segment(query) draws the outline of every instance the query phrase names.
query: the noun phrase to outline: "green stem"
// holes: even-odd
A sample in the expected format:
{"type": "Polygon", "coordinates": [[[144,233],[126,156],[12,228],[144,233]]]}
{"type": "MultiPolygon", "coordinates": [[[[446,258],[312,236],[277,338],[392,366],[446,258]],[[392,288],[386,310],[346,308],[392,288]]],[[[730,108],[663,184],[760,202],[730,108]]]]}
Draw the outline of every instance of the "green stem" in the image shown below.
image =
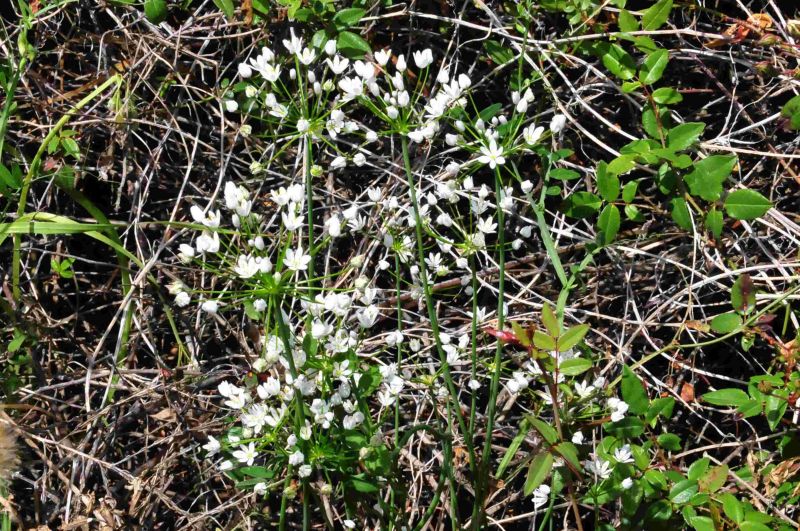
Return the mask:
{"type": "MultiPolygon", "coordinates": [[[[490,394],[488,403],[486,432],[478,480],[476,486],[476,498],[472,519],[473,529],[479,529],[482,524],[484,513],[482,509],[484,504],[488,488],[492,435],[494,427],[497,399],[501,369],[501,360],[503,348],[503,343],[498,340],[493,365],[493,369],[490,386],[490,394]]],[[[499,168],[495,167],[495,200],[497,208],[498,228],[498,295],[497,318],[497,329],[502,330],[504,326],[505,245],[505,236],[504,229],[505,219],[504,212],[501,206],[503,198],[503,188],[499,168]]]]}
{"type": "Polygon", "coordinates": [[[437,316],[428,279],[426,265],[424,259],[422,224],[416,193],[416,185],[411,165],[408,147],[408,140],[406,136],[401,136],[402,151],[405,170],[408,181],[412,205],[414,210],[417,247],[417,258],[420,276],[433,337],[442,368],[444,378],[459,426],[463,434],[469,457],[470,470],[474,474],[476,470],[475,466],[476,462],[472,438],[461,410],[457,391],[453,382],[452,377],[446,355],[442,347],[437,316]]]}
{"type": "MultiPolygon", "coordinates": [[[[25,211],[27,198],[33,177],[37,174],[42,159],[50,142],[59,132],[75,113],[87,105],[110,86],[116,83],[120,83],[122,78],[118,75],[114,75],[105,81],[68,111],[65,115],[61,117],[42,142],[33,159],[23,181],[17,211],[17,218],[21,217],[25,211]]],[[[19,301],[21,296],[19,283],[20,277],[20,257],[21,235],[15,234],[14,239],[12,270],[12,289],[14,301],[19,301]]]]}

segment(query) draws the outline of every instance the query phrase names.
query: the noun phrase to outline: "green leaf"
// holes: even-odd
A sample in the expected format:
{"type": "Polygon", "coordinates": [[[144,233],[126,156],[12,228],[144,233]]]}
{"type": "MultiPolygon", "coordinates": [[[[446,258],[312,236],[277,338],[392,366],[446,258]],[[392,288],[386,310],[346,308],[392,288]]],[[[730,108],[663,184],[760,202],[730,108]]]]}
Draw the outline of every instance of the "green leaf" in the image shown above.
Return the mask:
{"type": "Polygon", "coordinates": [[[631,181],[626,184],[623,188],[622,193],[622,198],[625,203],[629,203],[633,201],[635,197],[636,193],[638,189],[638,181],[631,181]]]}
{"type": "Polygon", "coordinates": [[[646,85],[650,85],[655,83],[661,78],[666,67],[669,61],[669,52],[665,49],[660,49],[650,54],[649,54],[642,65],[641,71],[639,76],[642,83],[646,85]]]}
{"type": "Polygon", "coordinates": [[[375,493],[380,491],[379,486],[374,483],[363,479],[353,477],[348,481],[351,485],[357,492],[366,493],[375,493]]]}
{"type": "Polygon", "coordinates": [[[765,404],[765,412],[767,420],[771,430],[775,430],[783,417],[788,406],[788,402],[785,398],[772,394],[767,396],[765,404]]]}
{"type": "Polygon", "coordinates": [[[720,489],[726,482],[729,469],[728,466],[723,464],[710,469],[706,475],[698,481],[700,488],[703,492],[714,493],[720,489]]]}
{"type": "Polygon", "coordinates": [[[689,519],[688,523],[697,531],[715,531],[715,526],[713,521],[710,517],[702,516],[694,516],[689,519]]]}
{"type": "Polygon", "coordinates": [[[562,442],[554,447],[557,452],[578,471],[582,471],[582,467],[579,459],[577,447],[572,442],[562,442]]]}
{"type": "Polygon", "coordinates": [[[491,40],[487,40],[484,44],[484,48],[493,62],[499,65],[502,65],[512,61],[515,56],[514,52],[497,41],[491,40]]]}
{"type": "Polygon", "coordinates": [[[743,321],[740,315],[736,313],[730,312],[728,313],[718,315],[713,318],[710,324],[712,330],[717,333],[722,334],[726,334],[732,332],[741,326],[743,321]]]}
{"type": "Polygon", "coordinates": [[[611,161],[607,166],[607,171],[610,175],[617,176],[627,173],[635,167],[636,156],[631,154],[626,155],[621,155],[611,161]]]}
{"type": "Polygon", "coordinates": [[[649,399],[646,391],[642,383],[636,374],[627,366],[623,366],[623,370],[621,384],[622,398],[628,404],[630,413],[638,415],[644,413],[647,409],[649,405],[649,399]]]}
{"type": "Polygon", "coordinates": [[[346,8],[339,11],[333,16],[333,21],[339,29],[343,29],[357,24],[366,13],[364,9],[351,7],[353,8],[346,8]]]}
{"type": "Polygon", "coordinates": [[[532,461],[527,474],[523,490],[525,496],[529,496],[537,487],[541,485],[550,473],[554,463],[554,457],[548,452],[541,452],[532,461]]]}
{"type": "Polygon", "coordinates": [[[542,307],[541,319],[546,328],[548,332],[551,336],[556,336],[560,334],[560,325],[558,319],[553,311],[552,307],[549,304],[545,303],[542,307]]]}
{"type": "Polygon", "coordinates": [[[731,493],[723,493],[719,495],[720,502],[722,502],[723,510],[726,516],[734,522],[739,524],[744,518],[744,508],[741,502],[731,493]]]}
{"type": "Polygon", "coordinates": [[[576,171],[570,169],[564,168],[556,168],[549,171],[548,176],[555,179],[562,180],[572,180],[576,179],[580,177],[580,173],[576,171]]]}
{"type": "Polygon", "coordinates": [[[723,189],[722,185],[731,173],[737,162],[737,156],[719,155],[713,155],[699,161],[695,162],[693,171],[685,176],[685,180],[692,194],[700,197],[708,201],[715,201],[720,198],[723,189]]]}
{"type": "Polygon", "coordinates": [[[560,336],[557,341],[557,352],[565,352],[577,345],[584,337],[591,327],[587,324],[582,324],[571,327],[560,336]]]}
{"type": "Polygon", "coordinates": [[[731,217],[741,220],[751,220],[759,217],[765,214],[772,206],[771,202],[765,197],[758,192],[747,189],[740,189],[729,194],[725,201],[724,206],[726,211],[731,217]]]}
{"type": "Polygon", "coordinates": [[[601,197],[608,202],[612,202],[616,200],[620,193],[620,181],[617,175],[613,175],[607,171],[607,162],[601,162],[597,164],[596,175],[596,182],[598,191],[601,197]]]}
{"type": "Polygon", "coordinates": [[[622,47],[617,44],[612,44],[603,42],[598,44],[598,49],[600,52],[602,62],[611,73],[623,80],[628,80],[634,78],[636,71],[636,64],[632,56],[625,51],[622,47]]]}
{"type": "Polygon", "coordinates": [[[547,443],[553,445],[558,439],[557,431],[549,424],[537,418],[527,414],[525,417],[533,426],[547,443]]]}
{"type": "Polygon", "coordinates": [[[519,341],[522,346],[526,347],[530,347],[530,338],[527,331],[516,321],[512,321],[511,324],[512,330],[514,334],[519,341]]]}
{"type": "Polygon", "coordinates": [[[667,418],[671,417],[675,403],[675,399],[671,397],[661,397],[653,400],[650,405],[645,415],[645,421],[649,423],[651,427],[655,427],[656,419],[660,416],[667,418]]]}
{"type": "Polygon", "coordinates": [[[608,245],[613,242],[620,228],[621,221],[619,209],[614,204],[608,204],[602,211],[598,218],[598,227],[599,231],[598,238],[600,244],[604,245],[608,245]]]}
{"type": "Polygon", "coordinates": [[[669,496],[670,501],[676,504],[683,504],[689,501],[698,491],[698,482],[693,480],[686,479],[678,482],[670,489],[669,496]]]}
{"type": "Polygon", "coordinates": [[[772,529],[766,525],[758,522],[750,521],[744,521],[739,524],[739,531],[772,531],[772,529]]]}
{"type": "Polygon", "coordinates": [[[502,459],[495,475],[496,478],[501,478],[504,472],[509,465],[528,433],[529,428],[527,419],[523,419],[520,424],[518,433],[511,442],[502,459]]]}
{"type": "Polygon", "coordinates": [[[692,230],[692,224],[691,215],[687,203],[682,197],[672,198],[670,202],[671,212],[671,216],[673,220],[680,227],[685,230],[692,230]]]}
{"type": "Polygon", "coordinates": [[[790,127],[794,130],[800,129],[800,95],[798,95],[789,100],[784,106],[781,111],[781,115],[790,119],[790,127]]]}
{"type": "Polygon", "coordinates": [[[558,371],[562,374],[568,376],[575,376],[584,373],[592,367],[592,361],[586,358],[576,357],[578,358],[571,358],[560,363],[558,371]]]}
{"type": "Polygon", "coordinates": [[[689,122],[677,126],[669,130],[667,134],[667,144],[670,149],[674,151],[680,151],[686,149],[698,140],[705,128],[705,124],[701,122],[689,122]]]}
{"type": "Polygon", "coordinates": [[[745,403],[749,400],[749,395],[740,389],[732,388],[725,388],[702,395],[703,399],[710,404],[720,406],[739,406],[745,403]]]}
{"type": "Polygon", "coordinates": [[[710,459],[708,457],[704,457],[694,462],[689,468],[687,472],[687,478],[691,480],[698,480],[704,475],[707,470],[710,463],[710,459]]]}
{"type": "Polygon", "coordinates": [[[343,31],[339,33],[337,41],[337,49],[343,54],[351,58],[358,58],[363,57],[366,53],[371,53],[371,49],[368,43],[363,38],[356,34],[348,31],[343,31]]]}
{"type": "Polygon", "coordinates": [[[148,20],[154,24],[158,24],[164,21],[167,16],[167,5],[166,0],[145,0],[144,9],[145,14],[148,20]]]}
{"type": "Polygon", "coordinates": [[[657,103],[663,105],[669,105],[678,103],[682,101],[683,97],[676,89],[669,87],[663,87],[656,90],[652,93],[653,100],[657,103]]]}
{"type": "Polygon", "coordinates": [[[550,352],[556,350],[556,342],[554,338],[547,334],[539,330],[535,330],[533,338],[534,344],[538,349],[550,352]]]}
{"type": "Polygon", "coordinates": [[[631,32],[638,31],[640,27],[638,21],[628,10],[622,9],[619,14],[618,21],[620,31],[625,32],[631,32]]]}
{"type": "Polygon", "coordinates": [[[235,10],[232,0],[213,0],[214,4],[223,12],[227,19],[233,18],[235,10]]]}
{"type": "Polygon", "coordinates": [[[642,28],[645,30],[657,30],[666,22],[673,6],[673,0],[660,0],[644,12],[642,19],[642,28]]]}
{"type": "Polygon", "coordinates": [[[657,438],[658,445],[667,450],[674,451],[681,451],[681,441],[679,436],[671,433],[665,433],[659,435],[657,438]]]}
{"type": "Polygon", "coordinates": [[[723,226],[723,213],[715,208],[713,208],[707,212],[705,219],[705,226],[712,234],[717,240],[721,237],[723,226]]]}
{"type": "Polygon", "coordinates": [[[579,191],[574,193],[567,197],[562,206],[565,213],[570,216],[576,218],[582,218],[587,217],[597,212],[602,204],[602,200],[596,195],[592,193],[583,191],[579,191]]]}

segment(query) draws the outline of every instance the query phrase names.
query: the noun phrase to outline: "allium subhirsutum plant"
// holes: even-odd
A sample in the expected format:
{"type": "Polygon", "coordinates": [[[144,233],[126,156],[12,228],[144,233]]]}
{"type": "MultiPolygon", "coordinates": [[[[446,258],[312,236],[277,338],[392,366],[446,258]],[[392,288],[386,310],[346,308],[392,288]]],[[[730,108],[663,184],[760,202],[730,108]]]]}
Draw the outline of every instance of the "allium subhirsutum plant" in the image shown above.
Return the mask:
{"type": "MultiPolygon", "coordinates": [[[[340,55],[333,40],[314,50],[293,32],[289,38],[238,65],[239,82],[229,87],[223,107],[242,120],[239,133],[267,138],[271,146],[251,164],[252,178],[242,183],[226,182],[220,201],[190,207],[195,237],[180,244],[178,260],[199,267],[216,280],[192,289],[178,281],[170,286],[176,305],[216,320],[224,316],[247,323],[255,330],[250,373],[218,385],[222,406],[230,411],[231,427],[222,437],[209,436],[206,452],[239,487],[282,496],[278,526],[286,527],[290,505],[300,497],[304,529],[309,527],[314,498],[343,501],[342,526],[384,528],[424,525],[446,495],[454,529],[462,521],[480,529],[493,468],[492,439],[499,393],[526,394],[541,417],[553,419],[558,432],[551,445],[577,444],[582,434],[573,428],[581,417],[594,419],[606,411],[593,398],[603,393],[601,382],[576,379],[593,365],[578,349],[585,331],[566,349],[558,341],[559,323],[551,347],[528,348],[528,358],[513,371],[506,342],[498,340],[489,361],[480,356],[482,345],[494,335],[502,336],[508,313],[505,292],[505,254],[523,249],[536,223],[526,218],[535,185],[521,176],[516,163],[526,157],[550,157],[545,143],[564,126],[558,116],[547,131],[527,115],[534,98],[532,86],[509,95],[509,99],[479,111],[472,98],[473,80],[426,49],[413,52],[409,58],[381,49],[368,59],[352,61],[340,55]],[[415,515],[406,514],[407,487],[397,460],[405,444],[422,429],[442,447],[443,466],[429,511],[415,515]],[[347,199],[331,193],[321,202],[323,182],[355,170],[389,176],[386,185],[367,187],[347,199]],[[462,328],[446,328],[439,317],[437,285],[455,287],[470,300],[462,328]],[[461,514],[458,499],[464,492],[451,465],[463,447],[475,498],[473,515],[461,514]],[[411,420],[411,406],[432,409],[435,422],[411,420]],[[290,176],[263,194],[262,183],[275,174],[290,176]],[[479,306],[479,291],[498,301],[495,311],[479,306]],[[486,284],[481,273],[496,266],[497,288],[486,284]],[[509,215],[522,220],[516,234],[508,234],[509,215]],[[410,311],[406,302],[419,301],[427,319],[410,311]],[[335,257],[350,245],[354,252],[340,261],[335,257]]],[[[537,510],[552,498],[553,485],[538,484],[532,500],[537,510]]],[[[624,402],[608,403],[614,416],[624,415],[624,402]]],[[[561,458],[559,465],[579,469],[580,463],[561,458]]],[[[607,475],[603,465],[596,461],[596,475],[607,475]]],[[[574,503],[574,480],[566,483],[574,503]]]]}

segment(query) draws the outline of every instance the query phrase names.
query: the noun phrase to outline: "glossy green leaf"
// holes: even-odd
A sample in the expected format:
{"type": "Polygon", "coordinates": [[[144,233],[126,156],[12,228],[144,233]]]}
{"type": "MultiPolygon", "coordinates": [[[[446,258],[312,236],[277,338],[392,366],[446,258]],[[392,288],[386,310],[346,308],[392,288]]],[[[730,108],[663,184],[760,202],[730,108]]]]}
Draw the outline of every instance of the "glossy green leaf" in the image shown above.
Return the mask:
{"type": "Polygon", "coordinates": [[[671,199],[670,203],[671,211],[670,209],[672,220],[680,227],[685,230],[692,230],[692,221],[690,212],[686,201],[680,197],[671,199]]]}
{"type": "Polygon", "coordinates": [[[625,32],[631,32],[638,31],[640,27],[638,20],[626,9],[622,9],[619,14],[618,21],[620,31],[625,32]]]}
{"type": "Polygon", "coordinates": [[[669,105],[678,103],[683,100],[683,96],[676,90],[670,87],[663,87],[656,90],[652,93],[652,97],[655,102],[662,105],[669,105]]]}
{"type": "Polygon", "coordinates": [[[731,493],[723,493],[718,496],[722,504],[723,510],[726,516],[734,522],[739,524],[744,518],[744,508],[742,503],[731,493]]]}
{"type": "Polygon", "coordinates": [[[661,78],[666,67],[669,61],[669,52],[664,49],[660,49],[650,54],[649,54],[643,63],[641,68],[640,79],[643,84],[648,85],[654,84],[661,78]]]}
{"type": "Polygon", "coordinates": [[[741,326],[743,321],[740,315],[736,313],[730,312],[729,313],[721,314],[714,317],[711,322],[710,325],[713,331],[720,334],[726,334],[732,332],[741,326]]]}
{"type": "Polygon", "coordinates": [[[732,388],[724,388],[702,395],[703,400],[712,405],[733,407],[742,405],[749,400],[749,395],[740,389],[732,388]]]}
{"type": "Polygon", "coordinates": [[[612,174],[607,171],[607,165],[604,161],[597,164],[596,175],[596,181],[598,192],[603,199],[609,202],[613,202],[619,197],[620,191],[620,181],[617,175],[612,174]]]}
{"type": "Polygon", "coordinates": [[[592,361],[586,358],[576,357],[578,358],[573,358],[563,361],[559,366],[559,373],[569,376],[575,376],[583,373],[592,368],[592,361]]]}
{"type": "Polygon", "coordinates": [[[603,245],[608,245],[613,242],[620,228],[621,222],[619,209],[614,204],[607,204],[598,217],[598,224],[599,233],[598,235],[599,243],[603,245]]]}
{"type": "Polygon", "coordinates": [[[693,480],[686,479],[677,483],[670,489],[669,498],[672,503],[679,504],[683,504],[689,501],[698,491],[698,482],[693,480]]]}
{"type": "Polygon", "coordinates": [[[635,76],[636,70],[636,64],[632,56],[625,51],[622,47],[617,44],[610,44],[604,42],[597,46],[601,55],[601,59],[606,68],[614,75],[623,80],[630,80],[635,76]]]}
{"type": "Polygon", "coordinates": [[[145,0],[144,7],[144,11],[146,16],[149,21],[155,24],[158,24],[162,22],[166,19],[168,12],[166,0],[145,0]]]}
{"type": "Polygon", "coordinates": [[[363,17],[367,13],[364,9],[352,7],[340,10],[333,16],[333,21],[339,28],[343,29],[357,24],[363,17]]]}
{"type": "Polygon", "coordinates": [[[704,492],[713,493],[717,492],[726,482],[729,469],[728,466],[723,464],[712,468],[698,481],[700,489],[704,492]]]}
{"type": "Polygon", "coordinates": [[[371,49],[368,43],[363,38],[356,34],[348,31],[343,31],[339,33],[337,41],[337,47],[340,52],[349,57],[354,58],[363,57],[366,53],[371,53],[371,49]]]}
{"type": "Polygon", "coordinates": [[[715,531],[715,526],[713,521],[710,517],[704,516],[692,516],[688,521],[689,525],[697,531],[715,531]]]}
{"type": "Polygon", "coordinates": [[[645,30],[657,30],[666,22],[673,6],[673,0],[659,0],[645,11],[642,17],[642,28],[645,30]]]}
{"type": "Polygon", "coordinates": [[[697,460],[691,464],[687,472],[687,478],[691,480],[698,480],[705,474],[708,469],[711,460],[707,457],[702,458],[697,460]]]}
{"type": "Polygon", "coordinates": [[[715,208],[713,208],[706,213],[705,222],[705,226],[712,234],[718,240],[721,236],[723,228],[723,213],[715,208]]]}
{"type": "Polygon", "coordinates": [[[635,373],[627,366],[623,366],[621,385],[622,399],[628,404],[630,413],[635,414],[641,414],[647,411],[649,404],[649,399],[646,391],[641,381],[635,373]]]}
{"type": "Polygon", "coordinates": [[[537,487],[541,485],[548,476],[553,468],[554,460],[553,456],[548,452],[541,452],[532,461],[529,467],[523,490],[525,496],[529,496],[537,487]]]}
{"type": "Polygon", "coordinates": [[[213,0],[214,4],[223,12],[226,18],[231,19],[234,15],[235,10],[233,0],[213,0]]]}
{"type": "Polygon", "coordinates": [[[729,194],[725,201],[724,206],[726,211],[731,217],[741,220],[749,220],[757,218],[765,214],[772,206],[771,201],[758,192],[747,189],[740,189],[729,194]]]}
{"type": "Polygon", "coordinates": [[[737,157],[725,155],[712,155],[695,163],[693,171],[685,176],[685,180],[689,188],[692,195],[698,196],[708,201],[714,201],[720,198],[723,190],[723,184],[730,174],[737,163],[737,157]]]}
{"type": "Polygon", "coordinates": [[[702,134],[705,128],[705,124],[701,122],[689,122],[677,126],[669,130],[667,134],[667,144],[669,148],[674,151],[680,151],[686,149],[696,142],[702,134]]]}

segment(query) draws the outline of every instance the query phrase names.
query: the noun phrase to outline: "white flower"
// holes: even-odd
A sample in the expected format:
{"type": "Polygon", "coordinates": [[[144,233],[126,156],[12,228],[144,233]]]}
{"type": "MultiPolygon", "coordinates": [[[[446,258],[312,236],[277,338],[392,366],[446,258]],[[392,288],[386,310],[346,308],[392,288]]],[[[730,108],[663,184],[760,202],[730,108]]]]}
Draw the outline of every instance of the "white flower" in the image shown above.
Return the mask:
{"type": "Polygon", "coordinates": [[[356,525],[356,523],[352,520],[348,519],[343,521],[343,525],[348,529],[355,529],[356,525]]]}
{"type": "Polygon", "coordinates": [[[240,63],[237,68],[238,68],[238,72],[240,76],[241,77],[245,79],[249,78],[252,76],[253,70],[250,66],[245,63],[240,63]]]}
{"type": "Polygon", "coordinates": [[[365,417],[363,413],[358,411],[353,414],[344,417],[343,422],[343,427],[348,430],[352,430],[358,426],[364,421],[365,417]]]}
{"type": "Polygon", "coordinates": [[[190,208],[190,212],[195,222],[200,223],[209,228],[215,228],[219,227],[221,218],[220,212],[210,210],[205,214],[202,209],[196,205],[194,205],[190,208]]]}
{"type": "Polygon", "coordinates": [[[387,64],[391,56],[391,51],[387,49],[374,52],[373,56],[380,66],[384,66],[387,64]]]}
{"type": "Polygon", "coordinates": [[[284,226],[288,231],[293,232],[297,230],[303,226],[304,222],[303,217],[299,215],[294,212],[295,208],[290,208],[287,212],[283,212],[281,215],[282,221],[284,226]]]}
{"type": "Polygon", "coordinates": [[[304,454],[300,450],[296,450],[296,451],[289,455],[288,461],[290,465],[295,466],[303,464],[304,460],[304,454]]]}
{"type": "Polygon", "coordinates": [[[208,442],[202,447],[208,452],[208,456],[211,456],[217,453],[221,448],[220,442],[215,438],[209,434],[208,438],[208,442]]]}
{"type": "Polygon", "coordinates": [[[620,484],[621,488],[625,490],[626,490],[630,489],[633,485],[633,480],[629,477],[623,480],[620,484]]]}
{"type": "Polygon", "coordinates": [[[312,257],[304,253],[302,246],[299,246],[297,250],[291,249],[287,249],[284,261],[284,265],[289,269],[293,271],[305,271],[312,257]]]}
{"type": "Polygon", "coordinates": [[[180,244],[179,249],[178,257],[182,263],[186,264],[190,262],[193,257],[195,256],[195,252],[194,248],[189,245],[185,244],[180,244]]]}
{"type": "Polygon", "coordinates": [[[302,50],[300,54],[297,55],[298,59],[303,65],[308,65],[315,60],[316,56],[315,51],[307,47],[302,50]]]}
{"type": "Polygon", "coordinates": [[[497,228],[497,224],[493,222],[493,218],[490,216],[485,217],[487,218],[479,219],[477,223],[477,228],[481,233],[486,234],[490,234],[494,233],[496,228],[497,228]]]}
{"type": "Polygon", "coordinates": [[[304,118],[300,118],[297,122],[297,128],[298,132],[303,133],[304,133],[308,130],[310,126],[310,122],[308,120],[304,118]]]}
{"type": "Polygon", "coordinates": [[[474,379],[470,379],[468,383],[469,388],[474,391],[478,390],[481,386],[480,382],[479,381],[474,379]]]}
{"type": "Polygon", "coordinates": [[[362,153],[358,152],[353,158],[353,163],[358,167],[363,166],[366,162],[366,156],[362,153]]]}
{"type": "Polygon", "coordinates": [[[227,100],[224,102],[225,108],[228,112],[236,112],[238,109],[238,104],[236,101],[232,100],[227,100]]]}
{"type": "Polygon", "coordinates": [[[331,163],[330,165],[330,169],[334,170],[342,168],[346,166],[346,161],[345,157],[341,156],[337,156],[331,163]]]}
{"type": "Polygon", "coordinates": [[[218,310],[219,306],[218,302],[213,300],[207,300],[202,303],[201,308],[204,311],[211,314],[215,314],[218,310]]]}
{"type": "Polygon", "coordinates": [[[339,80],[337,85],[343,93],[343,99],[345,102],[357,98],[363,94],[363,82],[361,79],[353,77],[347,77],[339,80]]]}
{"type": "Polygon", "coordinates": [[[337,55],[331,59],[326,59],[326,62],[334,74],[338,75],[345,71],[349,65],[349,59],[337,55]]]}
{"type": "Polygon", "coordinates": [[[627,444],[619,448],[614,451],[614,459],[619,463],[633,463],[634,461],[630,447],[628,444],[627,444]]]}
{"type": "Polygon", "coordinates": [[[251,255],[240,255],[237,260],[237,264],[234,268],[234,272],[241,278],[250,278],[257,274],[260,270],[259,264],[256,260],[256,258],[251,255]]]}
{"type": "Polygon", "coordinates": [[[366,329],[372,327],[375,323],[379,315],[378,307],[374,305],[370,305],[365,308],[361,311],[357,313],[357,318],[361,327],[366,329]]]}
{"type": "Polygon", "coordinates": [[[580,431],[576,431],[573,435],[571,439],[572,442],[577,445],[583,444],[584,438],[584,434],[580,431]]]}
{"type": "Polygon", "coordinates": [[[255,445],[254,442],[250,442],[248,446],[241,445],[239,450],[232,452],[233,457],[235,457],[239,462],[248,464],[246,466],[252,466],[255,460],[259,456],[255,449],[255,445]]]}
{"type": "Polygon", "coordinates": [[[567,120],[565,115],[561,114],[556,114],[553,118],[550,123],[550,129],[553,134],[557,134],[561,132],[564,128],[567,120]]]}
{"type": "Polygon", "coordinates": [[[595,460],[590,461],[586,461],[585,466],[588,471],[601,479],[605,479],[609,477],[612,471],[610,464],[606,461],[597,457],[595,460]]]}
{"type": "Polygon", "coordinates": [[[407,66],[405,58],[403,54],[402,54],[398,56],[395,66],[398,72],[403,72],[406,70],[407,66]]]}
{"type": "Polygon", "coordinates": [[[305,478],[311,475],[311,474],[313,470],[311,466],[312,465],[304,464],[298,468],[298,476],[301,478],[305,478]]]}
{"type": "Polygon", "coordinates": [[[294,28],[290,29],[290,40],[285,39],[282,41],[289,54],[298,54],[301,50],[303,46],[303,42],[302,38],[295,37],[294,28]]]}
{"type": "Polygon", "coordinates": [[[535,509],[538,509],[543,506],[549,502],[550,492],[550,488],[547,484],[542,484],[534,490],[533,495],[533,501],[535,509]]]}
{"type": "Polygon", "coordinates": [[[267,490],[267,484],[263,482],[259,482],[253,487],[254,493],[258,495],[262,495],[266,494],[267,490]]]}
{"type": "Polygon", "coordinates": [[[492,170],[498,165],[501,165],[505,163],[505,158],[503,155],[503,148],[497,144],[494,138],[491,138],[489,146],[481,146],[480,151],[482,154],[477,160],[483,164],[488,164],[492,170]]]}
{"type": "Polygon", "coordinates": [[[525,141],[528,145],[534,145],[538,142],[542,135],[544,131],[544,127],[531,124],[523,130],[523,137],[525,141]]]}
{"type": "Polygon", "coordinates": [[[189,294],[184,291],[180,291],[182,292],[177,293],[175,297],[175,304],[179,307],[183,307],[187,306],[190,302],[190,298],[189,294]]]}
{"type": "Polygon", "coordinates": [[[327,41],[324,47],[324,50],[327,55],[332,56],[336,53],[337,49],[337,45],[336,40],[332,39],[327,41]]]}
{"type": "Polygon", "coordinates": [[[608,399],[607,404],[612,409],[611,416],[611,422],[617,422],[621,421],[624,417],[629,408],[628,404],[621,400],[615,397],[613,397],[608,399]]]}
{"type": "Polygon", "coordinates": [[[224,471],[229,470],[233,468],[233,463],[229,460],[225,460],[219,464],[219,469],[220,471],[224,471]]]}
{"type": "Polygon", "coordinates": [[[416,65],[419,69],[423,69],[428,67],[433,61],[432,49],[428,48],[420,51],[415,51],[413,54],[414,61],[416,65]]]}

